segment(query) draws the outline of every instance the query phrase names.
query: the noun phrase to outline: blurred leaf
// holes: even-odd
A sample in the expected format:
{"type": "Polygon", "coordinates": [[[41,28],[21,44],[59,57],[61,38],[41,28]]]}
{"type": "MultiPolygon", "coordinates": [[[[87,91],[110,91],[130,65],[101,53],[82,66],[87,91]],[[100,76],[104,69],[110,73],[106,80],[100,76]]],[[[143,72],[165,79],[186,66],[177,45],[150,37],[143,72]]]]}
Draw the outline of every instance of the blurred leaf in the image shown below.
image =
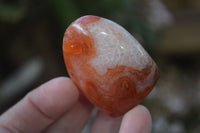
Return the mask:
{"type": "Polygon", "coordinates": [[[10,5],[8,4],[0,3],[0,20],[1,22],[12,23],[16,23],[20,21],[26,14],[26,7],[22,6],[10,5]]]}
{"type": "Polygon", "coordinates": [[[65,26],[68,25],[80,16],[79,12],[77,8],[73,2],[74,1],[68,0],[51,0],[49,1],[53,9],[58,16],[63,27],[67,27],[65,26]]]}

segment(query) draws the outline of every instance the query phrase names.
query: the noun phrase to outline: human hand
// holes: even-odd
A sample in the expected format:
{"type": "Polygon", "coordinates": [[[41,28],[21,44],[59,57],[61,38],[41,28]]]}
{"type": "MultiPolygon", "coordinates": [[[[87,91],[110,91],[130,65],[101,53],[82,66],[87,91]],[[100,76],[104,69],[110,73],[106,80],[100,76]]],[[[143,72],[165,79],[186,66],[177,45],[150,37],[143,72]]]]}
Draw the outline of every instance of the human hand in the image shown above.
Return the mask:
{"type": "MultiPolygon", "coordinates": [[[[29,93],[20,101],[3,114],[0,117],[0,133],[62,133],[80,133],[87,121],[93,108],[93,107],[85,98],[80,98],[78,90],[69,78],[59,77],[61,78],[56,78],[42,85],[29,93]]],[[[124,133],[151,133],[151,124],[152,126],[151,116],[148,110],[142,105],[139,105],[134,108],[128,112],[122,117],[112,118],[99,111],[93,125],[91,129],[91,133],[113,133],[117,132],[124,133]]]]}

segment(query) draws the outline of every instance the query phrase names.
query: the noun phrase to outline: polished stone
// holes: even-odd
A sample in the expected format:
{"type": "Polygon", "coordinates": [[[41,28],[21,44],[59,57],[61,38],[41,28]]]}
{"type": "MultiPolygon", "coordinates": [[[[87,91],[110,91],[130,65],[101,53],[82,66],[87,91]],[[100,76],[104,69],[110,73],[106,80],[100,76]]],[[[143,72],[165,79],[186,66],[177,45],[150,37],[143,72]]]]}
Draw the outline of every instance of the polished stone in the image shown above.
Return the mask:
{"type": "Polygon", "coordinates": [[[159,72],[157,66],[150,56],[133,36],[122,27],[116,23],[107,19],[96,16],[84,16],[78,19],[71,24],[67,29],[64,35],[63,42],[63,50],[64,58],[68,72],[72,80],[84,95],[95,105],[101,110],[107,114],[115,117],[122,115],[135,106],[141,102],[150,92],[156,83],[159,78],[159,72]]]}

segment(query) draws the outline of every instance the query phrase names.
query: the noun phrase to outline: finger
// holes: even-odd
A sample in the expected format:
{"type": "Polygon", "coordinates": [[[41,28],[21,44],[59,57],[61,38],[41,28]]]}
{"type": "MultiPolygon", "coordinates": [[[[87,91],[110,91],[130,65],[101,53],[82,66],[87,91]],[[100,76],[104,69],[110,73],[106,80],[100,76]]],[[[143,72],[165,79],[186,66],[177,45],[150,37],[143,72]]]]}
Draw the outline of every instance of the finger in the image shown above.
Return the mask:
{"type": "Polygon", "coordinates": [[[92,104],[87,101],[87,100],[82,99],[74,105],[68,112],[66,112],[64,116],[63,116],[57,121],[46,130],[45,133],[59,133],[57,132],[68,133],[72,132],[75,133],[80,133],[84,127],[89,117],[93,107],[92,104]]]}
{"type": "Polygon", "coordinates": [[[119,133],[149,133],[151,132],[152,122],[151,116],[150,113],[147,108],[141,105],[139,105],[137,106],[124,115],[120,129],[119,133]]]}
{"type": "Polygon", "coordinates": [[[77,101],[78,99],[79,93],[77,89],[74,85],[71,80],[67,78],[61,77],[62,78],[57,78],[50,81],[44,84],[35,90],[31,92],[26,96],[18,103],[6,112],[0,117],[0,129],[4,130],[8,130],[12,132],[16,132],[33,133],[39,132],[43,130],[50,124],[57,119],[73,106],[77,101]]]}
{"type": "Polygon", "coordinates": [[[114,118],[111,117],[107,115],[100,111],[99,111],[95,120],[93,126],[91,130],[91,133],[118,133],[121,122],[122,117],[114,118]]]}

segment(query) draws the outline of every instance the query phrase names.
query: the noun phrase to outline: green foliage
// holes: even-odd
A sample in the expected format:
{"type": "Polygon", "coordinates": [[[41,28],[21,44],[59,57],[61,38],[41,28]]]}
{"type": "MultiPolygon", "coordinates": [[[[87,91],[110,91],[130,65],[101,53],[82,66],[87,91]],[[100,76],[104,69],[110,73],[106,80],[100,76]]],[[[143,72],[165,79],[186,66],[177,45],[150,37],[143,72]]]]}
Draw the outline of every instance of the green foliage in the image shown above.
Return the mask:
{"type": "Polygon", "coordinates": [[[45,1],[35,0],[30,1],[26,0],[19,0],[11,3],[9,2],[0,2],[0,22],[6,25],[9,24],[16,24],[27,20],[32,22],[36,22],[44,20],[48,22],[52,27],[56,27],[58,31],[59,30],[63,31],[71,23],[76,19],[81,16],[86,15],[95,15],[107,18],[112,20],[118,23],[124,27],[140,41],[145,47],[149,49],[153,49],[157,46],[160,36],[160,32],[156,32],[151,30],[151,29],[146,21],[146,17],[145,10],[147,6],[144,1],[136,0],[83,0],[49,0],[45,1]]]}
{"type": "Polygon", "coordinates": [[[75,1],[69,0],[49,0],[51,6],[54,11],[58,17],[62,26],[65,27],[67,26],[65,25],[68,25],[73,21],[80,16],[79,12],[75,4],[73,2],[75,1]]]}
{"type": "Polygon", "coordinates": [[[27,11],[26,7],[19,5],[11,5],[3,3],[0,3],[0,21],[7,23],[16,23],[20,21],[26,14],[26,9],[27,11]]]}

